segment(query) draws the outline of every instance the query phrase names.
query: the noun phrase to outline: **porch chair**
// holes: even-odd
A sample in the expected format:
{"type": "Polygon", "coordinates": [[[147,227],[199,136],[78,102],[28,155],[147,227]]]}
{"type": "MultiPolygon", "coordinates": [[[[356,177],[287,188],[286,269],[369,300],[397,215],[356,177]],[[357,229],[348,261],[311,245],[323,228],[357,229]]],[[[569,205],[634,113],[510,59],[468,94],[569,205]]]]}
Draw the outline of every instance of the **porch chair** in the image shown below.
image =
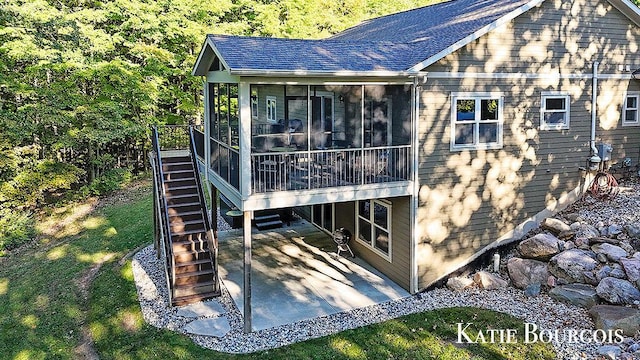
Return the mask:
{"type": "Polygon", "coordinates": [[[351,255],[352,258],[356,258],[353,252],[350,248],[348,244],[352,236],[350,232],[343,227],[335,230],[333,234],[333,239],[337,246],[337,255],[340,256],[340,253],[344,251],[348,251],[351,255]]]}

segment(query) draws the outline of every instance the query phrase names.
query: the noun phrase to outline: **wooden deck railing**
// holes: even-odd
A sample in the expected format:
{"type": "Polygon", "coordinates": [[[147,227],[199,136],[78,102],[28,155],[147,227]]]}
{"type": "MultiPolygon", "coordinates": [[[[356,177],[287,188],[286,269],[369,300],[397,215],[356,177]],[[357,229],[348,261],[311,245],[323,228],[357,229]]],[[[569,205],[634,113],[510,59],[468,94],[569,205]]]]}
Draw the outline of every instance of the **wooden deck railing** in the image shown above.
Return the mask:
{"type": "Polygon", "coordinates": [[[260,193],[278,191],[312,189],[356,185],[385,183],[410,180],[411,170],[410,145],[352,149],[341,149],[302,151],[286,151],[266,153],[255,153],[251,155],[252,173],[252,188],[254,193],[260,193]]]}

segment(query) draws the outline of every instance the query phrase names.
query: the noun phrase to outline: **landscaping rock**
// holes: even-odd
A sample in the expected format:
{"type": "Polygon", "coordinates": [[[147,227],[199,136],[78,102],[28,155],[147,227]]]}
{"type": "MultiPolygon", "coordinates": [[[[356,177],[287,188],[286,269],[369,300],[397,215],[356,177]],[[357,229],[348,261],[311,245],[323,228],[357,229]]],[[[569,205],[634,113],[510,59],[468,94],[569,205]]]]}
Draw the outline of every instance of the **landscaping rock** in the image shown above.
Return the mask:
{"type": "Polygon", "coordinates": [[[596,278],[598,282],[599,282],[606,277],[609,277],[611,273],[612,269],[609,265],[605,265],[596,272],[596,278]]]}
{"type": "Polygon", "coordinates": [[[494,274],[484,271],[478,271],[474,276],[474,282],[481,288],[487,290],[493,290],[497,289],[506,288],[508,284],[505,280],[494,274]]]}
{"type": "Polygon", "coordinates": [[[622,233],[623,232],[623,228],[619,225],[615,224],[611,224],[607,229],[607,235],[610,236],[616,236],[622,233]]]}
{"type": "Polygon", "coordinates": [[[640,224],[628,224],[624,226],[624,229],[627,235],[632,238],[640,238],[640,224]]]}
{"type": "Polygon", "coordinates": [[[610,277],[614,277],[620,279],[626,279],[626,274],[623,268],[620,264],[616,263],[614,264],[612,264],[612,269],[609,275],[610,277]]]}
{"type": "Polygon", "coordinates": [[[524,259],[515,257],[510,259],[507,264],[508,273],[511,280],[515,287],[522,289],[524,289],[533,284],[546,284],[550,274],[548,270],[548,265],[545,263],[540,261],[529,259],[524,259]]]}
{"type": "Polygon", "coordinates": [[[600,243],[592,246],[591,249],[597,254],[604,254],[608,260],[613,261],[618,261],[620,258],[629,256],[625,250],[618,246],[612,244],[606,243],[600,243]]]}
{"type": "Polygon", "coordinates": [[[524,294],[529,297],[535,297],[539,295],[541,290],[541,285],[538,283],[534,283],[536,284],[532,284],[526,287],[524,291],[524,294]]]}
{"type": "Polygon", "coordinates": [[[541,233],[520,242],[517,247],[518,252],[525,258],[543,260],[547,260],[559,252],[559,239],[551,234],[541,233]]]}
{"type": "Polygon", "coordinates": [[[594,305],[589,311],[597,329],[608,330],[622,329],[625,336],[633,337],[640,328],[640,310],[628,307],[609,305],[594,305]]]}
{"type": "Polygon", "coordinates": [[[603,299],[613,304],[628,304],[630,305],[640,301],[640,291],[632,284],[629,281],[612,277],[607,277],[602,279],[596,288],[597,294],[603,299]]]}
{"type": "Polygon", "coordinates": [[[576,237],[580,237],[588,239],[594,238],[600,236],[600,232],[594,227],[590,225],[582,223],[575,223],[571,225],[571,228],[574,232],[576,237]]]}
{"type": "Polygon", "coordinates": [[[559,286],[554,288],[549,291],[549,295],[557,300],[565,302],[588,309],[597,304],[598,302],[598,296],[594,287],[586,284],[569,284],[567,285],[559,286]]]}
{"type": "Polygon", "coordinates": [[[447,287],[455,291],[463,291],[463,290],[473,286],[475,284],[474,283],[473,279],[465,277],[452,277],[447,280],[447,287]]]}
{"type": "Polygon", "coordinates": [[[597,278],[595,273],[593,272],[595,271],[587,271],[583,272],[584,279],[586,284],[592,285],[594,286],[598,285],[599,281],[597,278]]]}
{"type": "Polygon", "coordinates": [[[604,243],[615,244],[619,244],[621,240],[605,237],[594,237],[589,239],[589,242],[591,245],[604,243]]]}
{"type": "Polygon", "coordinates": [[[546,230],[550,231],[555,234],[559,234],[564,231],[569,231],[571,230],[570,226],[566,224],[560,220],[553,218],[547,218],[542,222],[541,227],[546,230]]]}
{"type": "Polygon", "coordinates": [[[613,345],[604,345],[599,347],[597,351],[599,355],[603,356],[605,359],[609,359],[614,360],[618,359],[622,351],[619,346],[613,345]]]}
{"type": "Polygon", "coordinates": [[[621,258],[619,261],[622,266],[629,281],[636,283],[640,278],[640,259],[636,258],[621,258]]]}
{"type": "Polygon", "coordinates": [[[570,249],[558,254],[551,258],[549,265],[549,271],[559,279],[563,279],[570,283],[572,282],[585,283],[584,272],[594,270],[598,264],[598,262],[592,258],[588,252],[580,249],[570,249]]]}
{"type": "Polygon", "coordinates": [[[589,244],[589,239],[585,237],[576,237],[574,240],[574,241],[576,248],[587,250],[590,249],[589,244]]]}

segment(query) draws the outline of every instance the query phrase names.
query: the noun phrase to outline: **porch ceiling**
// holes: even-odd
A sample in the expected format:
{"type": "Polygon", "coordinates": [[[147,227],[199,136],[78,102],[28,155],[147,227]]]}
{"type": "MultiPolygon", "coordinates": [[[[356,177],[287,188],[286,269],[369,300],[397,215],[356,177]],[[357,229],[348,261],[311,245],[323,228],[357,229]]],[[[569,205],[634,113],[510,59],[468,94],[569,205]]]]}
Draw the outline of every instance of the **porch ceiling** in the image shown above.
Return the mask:
{"type": "MultiPolygon", "coordinates": [[[[408,296],[410,294],[387,278],[361,259],[337,257],[335,244],[330,237],[305,220],[298,220],[289,227],[270,231],[254,232],[252,236],[252,310],[253,330],[259,330],[371,305],[408,296]]],[[[242,231],[235,230],[220,233],[219,272],[221,278],[242,314],[243,311],[243,262],[242,231]]]]}

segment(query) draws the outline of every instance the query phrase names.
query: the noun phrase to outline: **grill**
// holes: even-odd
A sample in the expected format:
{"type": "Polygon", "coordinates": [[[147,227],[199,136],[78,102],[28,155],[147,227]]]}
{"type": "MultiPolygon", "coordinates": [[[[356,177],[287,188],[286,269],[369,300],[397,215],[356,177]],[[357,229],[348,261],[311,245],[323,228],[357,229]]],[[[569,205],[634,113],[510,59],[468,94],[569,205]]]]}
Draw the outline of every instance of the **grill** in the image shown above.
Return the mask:
{"type": "Polygon", "coordinates": [[[355,256],[348,244],[352,236],[350,232],[344,228],[339,228],[334,231],[333,235],[333,239],[337,246],[337,255],[339,256],[341,252],[348,251],[353,259],[355,256]]]}

